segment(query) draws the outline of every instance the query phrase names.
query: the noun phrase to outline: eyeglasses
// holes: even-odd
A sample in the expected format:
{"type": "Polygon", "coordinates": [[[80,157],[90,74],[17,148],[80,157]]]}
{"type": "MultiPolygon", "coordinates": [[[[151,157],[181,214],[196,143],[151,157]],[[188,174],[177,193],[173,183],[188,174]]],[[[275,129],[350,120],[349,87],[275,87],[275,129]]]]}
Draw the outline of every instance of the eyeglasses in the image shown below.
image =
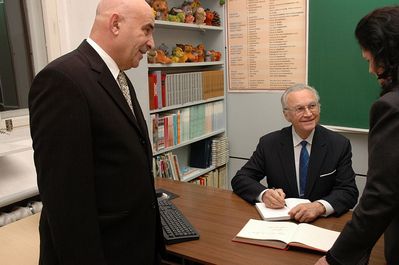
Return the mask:
{"type": "Polygon", "coordinates": [[[313,113],[317,113],[315,112],[319,111],[319,103],[315,102],[313,102],[305,106],[297,106],[293,108],[284,108],[284,110],[291,111],[295,112],[296,115],[302,115],[308,110],[313,113]]]}

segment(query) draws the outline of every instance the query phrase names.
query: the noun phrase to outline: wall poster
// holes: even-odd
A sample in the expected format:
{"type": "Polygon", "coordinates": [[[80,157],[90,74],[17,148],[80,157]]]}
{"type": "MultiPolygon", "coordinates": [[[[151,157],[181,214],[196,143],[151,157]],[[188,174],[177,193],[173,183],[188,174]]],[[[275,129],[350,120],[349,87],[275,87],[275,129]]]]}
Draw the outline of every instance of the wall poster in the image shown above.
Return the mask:
{"type": "Polygon", "coordinates": [[[242,92],[272,90],[283,90],[296,83],[306,83],[306,68],[307,54],[306,50],[307,34],[307,0],[227,0],[227,28],[229,83],[229,92],[242,92]]]}

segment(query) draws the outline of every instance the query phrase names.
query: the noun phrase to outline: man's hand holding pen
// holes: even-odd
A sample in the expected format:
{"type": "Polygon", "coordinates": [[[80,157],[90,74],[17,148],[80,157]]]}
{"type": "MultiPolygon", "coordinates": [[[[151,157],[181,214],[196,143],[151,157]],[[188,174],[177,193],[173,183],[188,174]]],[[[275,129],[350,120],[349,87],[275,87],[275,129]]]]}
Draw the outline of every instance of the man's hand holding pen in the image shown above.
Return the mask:
{"type": "Polygon", "coordinates": [[[273,188],[266,190],[266,191],[263,195],[262,201],[264,202],[266,207],[275,209],[279,209],[284,207],[285,205],[285,196],[286,196],[283,190],[282,189],[278,189],[273,188]]]}

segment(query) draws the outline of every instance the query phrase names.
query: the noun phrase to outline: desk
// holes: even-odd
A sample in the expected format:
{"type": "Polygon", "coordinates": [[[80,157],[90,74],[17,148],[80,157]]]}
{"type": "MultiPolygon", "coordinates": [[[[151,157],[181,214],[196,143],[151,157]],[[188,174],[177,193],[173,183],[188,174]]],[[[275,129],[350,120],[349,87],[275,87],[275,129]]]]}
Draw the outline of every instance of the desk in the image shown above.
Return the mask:
{"type": "MultiPolygon", "coordinates": [[[[167,251],[187,259],[206,264],[227,264],[231,265],[236,264],[240,264],[244,265],[251,264],[257,265],[262,264],[282,265],[293,264],[299,265],[312,264],[317,261],[321,254],[300,249],[281,250],[235,242],[230,241],[241,229],[247,222],[251,218],[260,219],[259,215],[254,206],[249,204],[236,195],[231,191],[199,186],[188,183],[177,183],[163,179],[156,180],[156,187],[165,189],[180,196],[172,201],[180,209],[198,231],[200,235],[200,240],[181,243],[167,246],[167,251]]],[[[339,218],[333,217],[319,219],[312,224],[337,231],[341,231],[346,222],[351,219],[351,213],[347,213],[339,218]]],[[[381,238],[373,249],[370,265],[386,264],[383,253],[383,241],[381,238]]]]}
{"type": "MultiPolygon", "coordinates": [[[[193,184],[161,179],[156,179],[156,187],[165,189],[178,195],[173,201],[199,232],[200,240],[186,242],[167,246],[168,252],[190,260],[206,264],[230,265],[239,264],[248,265],[246,264],[261,265],[265,264],[280,265],[294,264],[299,265],[312,265],[322,254],[301,249],[290,249],[286,251],[230,241],[237,234],[250,218],[260,218],[255,208],[230,191],[200,186],[193,184]]],[[[39,213],[16,222],[0,228],[0,257],[2,265],[13,265],[17,264],[30,265],[38,265],[39,242],[38,229],[39,213]]],[[[339,218],[332,217],[319,219],[312,224],[339,231],[351,217],[351,212],[339,218]]],[[[384,264],[383,243],[381,238],[373,250],[370,265],[384,264]]]]}

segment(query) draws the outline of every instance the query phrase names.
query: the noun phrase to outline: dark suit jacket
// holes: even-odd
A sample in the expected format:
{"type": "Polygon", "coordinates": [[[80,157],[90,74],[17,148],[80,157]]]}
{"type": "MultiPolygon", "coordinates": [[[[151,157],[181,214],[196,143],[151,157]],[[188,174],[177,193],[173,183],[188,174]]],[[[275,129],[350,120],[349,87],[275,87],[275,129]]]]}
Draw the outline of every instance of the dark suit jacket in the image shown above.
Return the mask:
{"type": "MultiPolygon", "coordinates": [[[[319,125],[315,129],[309,161],[307,184],[305,191],[305,197],[312,201],[322,199],[330,203],[335,210],[335,214],[340,215],[345,212],[356,204],[358,196],[358,192],[355,181],[355,175],[351,165],[351,146],[349,140],[342,136],[319,125]]],[[[269,187],[279,188],[283,189],[287,197],[299,197],[296,178],[295,163],[292,135],[292,127],[290,126],[281,130],[270,133],[262,137],[259,142],[255,151],[248,162],[237,172],[231,183],[233,188],[234,192],[250,203],[255,203],[259,195],[265,188],[259,181],[266,176],[269,187]]]]}
{"type": "Polygon", "coordinates": [[[129,85],[136,118],[132,114],[124,97],[110,71],[100,57],[85,40],[76,50],[52,62],[35,77],[29,95],[29,103],[35,165],[37,171],[39,192],[44,205],[40,222],[40,264],[71,264],[75,265],[126,264],[156,264],[158,253],[164,248],[152,173],[152,152],[144,118],[130,81],[129,85]]]}
{"type": "Polygon", "coordinates": [[[399,90],[387,93],[374,103],[371,109],[370,115],[369,146],[369,169],[367,175],[367,182],[362,196],[353,214],[352,220],[347,224],[334,245],[328,254],[327,258],[331,264],[363,264],[362,262],[367,259],[368,253],[382,234],[384,233],[385,245],[385,256],[388,265],[394,265],[399,264],[399,145],[399,90]]]}

